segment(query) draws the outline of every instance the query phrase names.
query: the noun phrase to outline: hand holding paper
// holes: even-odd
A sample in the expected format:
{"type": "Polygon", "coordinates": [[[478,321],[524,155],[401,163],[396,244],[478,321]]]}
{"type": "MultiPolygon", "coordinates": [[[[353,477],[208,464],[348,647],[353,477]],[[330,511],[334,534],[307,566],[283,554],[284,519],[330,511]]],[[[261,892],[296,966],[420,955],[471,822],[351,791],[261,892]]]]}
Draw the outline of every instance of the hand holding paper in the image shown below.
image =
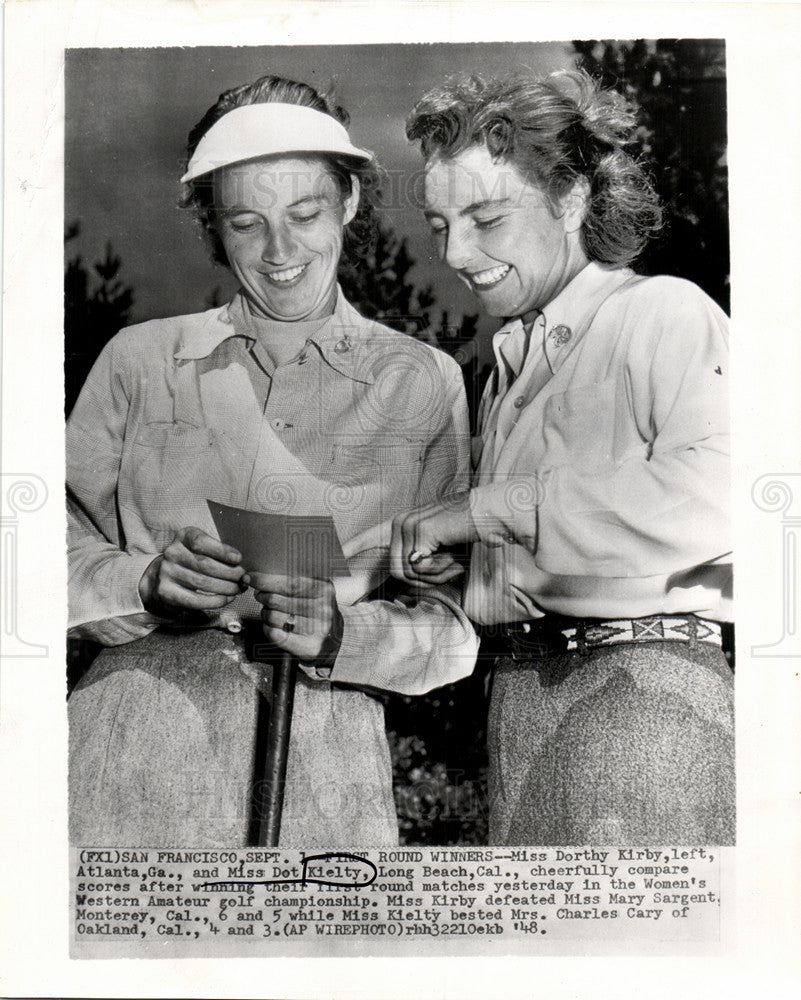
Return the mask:
{"type": "Polygon", "coordinates": [[[251,573],[245,578],[255,591],[255,597],[263,607],[262,618],[265,623],[264,634],[273,644],[290,653],[302,662],[320,667],[332,666],[338,652],[343,632],[343,622],[332,581],[305,577],[289,578],[282,575],[251,573]]]}
{"type": "Polygon", "coordinates": [[[179,611],[207,611],[223,607],[242,591],[240,584],[244,573],[241,556],[236,547],[229,546],[196,527],[185,527],[180,530],[161,554],[150,563],[139,583],[139,592],[144,608],[161,617],[171,618],[179,611]]]}
{"type": "Polygon", "coordinates": [[[254,588],[256,600],[263,605],[264,634],[272,643],[305,663],[320,666],[332,666],[339,648],[343,626],[331,576],[348,574],[348,569],[332,518],[324,516],[294,516],[243,510],[207,501],[222,541],[242,552],[242,562],[247,571],[243,581],[254,588]]]}
{"type": "Polygon", "coordinates": [[[247,571],[286,576],[291,578],[306,577],[321,580],[350,573],[331,516],[307,515],[283,515],[267,512],[245,510],[206,500],[221,540],[242,554],[242,564],[247,571]]]}

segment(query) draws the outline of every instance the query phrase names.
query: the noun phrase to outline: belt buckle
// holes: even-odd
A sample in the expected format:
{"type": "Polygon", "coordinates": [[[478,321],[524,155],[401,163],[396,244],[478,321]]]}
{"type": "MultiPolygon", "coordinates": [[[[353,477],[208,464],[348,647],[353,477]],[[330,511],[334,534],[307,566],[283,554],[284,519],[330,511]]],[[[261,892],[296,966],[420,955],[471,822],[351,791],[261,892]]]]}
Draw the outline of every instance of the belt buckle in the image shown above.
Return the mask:
{"type": "Polygon", "coordinates": [[[545,659],[552,655],[556,655],[556,649],[546,642],[539,642],[535,641],[526,647],[526,651],[530,654],[528,658],[545,659]]]}
{"type": "Polygon", "coordinates": [[[536,625],[532,626],[530,622],[521,622],[514,630],[510,630],[509,639],[513,660],[520,661],[541,660],[560,655],[566,651],[566,641],[562,649],[562,643],[557,643],[558,638],[563,638],[557,634],[538,633],[536,625]]]}

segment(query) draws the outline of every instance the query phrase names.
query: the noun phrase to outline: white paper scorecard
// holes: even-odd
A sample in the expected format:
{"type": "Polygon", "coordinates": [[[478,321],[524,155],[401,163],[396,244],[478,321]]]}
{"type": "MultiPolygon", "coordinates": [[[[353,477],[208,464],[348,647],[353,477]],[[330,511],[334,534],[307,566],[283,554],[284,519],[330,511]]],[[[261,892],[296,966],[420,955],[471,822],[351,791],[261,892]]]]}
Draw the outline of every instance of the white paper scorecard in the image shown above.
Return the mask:
{"type": "Polygon", "coordinates": [[[242,564],[247,571],[288,576],[326,579],[336,576],[349,576],[349,571],[332,517],[322,515],[284,515],[240,509],[206,500],[221,540],[239,551],[243,558],[242,564]]]}

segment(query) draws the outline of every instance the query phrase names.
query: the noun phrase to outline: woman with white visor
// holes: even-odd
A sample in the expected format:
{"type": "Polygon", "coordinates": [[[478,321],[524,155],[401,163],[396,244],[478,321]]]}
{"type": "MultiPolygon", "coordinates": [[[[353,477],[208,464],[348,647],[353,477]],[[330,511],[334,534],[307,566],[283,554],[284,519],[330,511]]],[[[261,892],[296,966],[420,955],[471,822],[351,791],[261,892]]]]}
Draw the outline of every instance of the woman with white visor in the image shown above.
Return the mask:
{"type": "Polygon", "coordinates": [[[242,287],[229,304],[203,313],[151,321],[122,330],[103,350],[71,415],[67,438],[70,527],[71,632],[105,646],[69,699],[71,835],[75,843],[242,845],[251,842],[258,693],[270,693],[266,644],[294,654],[301,666],[293,712],[281,844],[309,847],[396,844],[397,828],[382,704],[370,688],[418,694],[470,674],[476,653],[475,635],[448,586],[421,591],[387,582],[386,554],[375,548],[352,556],[347,577],[321,580],[245,574],[242,554],[219,540],[206,501],[279,514],[330,515],[342,545],[395,514],[446,494],[466,471],[466,405],[459,367],[445,355],[359,315],[341,294],[336,275],[342,252],[363,253],[369,238],[376,173],[371,154],[350,143],[346,114],[305,84],[268,76],[223,94],[190,134],[183,201],[195,209],[217,260],[230,268],[242,287]]]}

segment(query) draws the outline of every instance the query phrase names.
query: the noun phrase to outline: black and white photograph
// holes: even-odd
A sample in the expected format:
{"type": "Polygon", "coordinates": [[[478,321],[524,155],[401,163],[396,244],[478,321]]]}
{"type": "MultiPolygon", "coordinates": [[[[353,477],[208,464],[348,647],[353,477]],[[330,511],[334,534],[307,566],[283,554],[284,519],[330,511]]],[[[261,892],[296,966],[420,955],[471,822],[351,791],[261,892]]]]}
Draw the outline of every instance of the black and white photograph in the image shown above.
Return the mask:
{"type": "Polygon", "coordinates": [[[78,50],[66,52],[66,277],[67,475],[70,510],[70,635],[94,644],[76,648],[69,707],[71,833],[76,845],[366,847],[405,844],[585,845],[730,844],[734,841],[733,671],[721,648],[731,609],[725,44],[712,38],[513,45],[78,50]],[[334,580],[311,565],[295,575],[268,551],[244,553],[217,527],[207,500],[249,513],[246,545],[261,531],[295,531],[317,547],[311,518],[328,518],[349,560],[334,580]],[[265,842],[266,828],[277,784],[284,789],[278,838],[265,842]],[[291,658],[292,707],[281,684],[284,656],[291,658]],[[279,724],[288,738],[283,758],[269,733],[279,724]],[[261,528],[258,511],[280,516],[261,528]]]}
{"type": "MultiPolygon", "coordinates": [[[[277,962],[276,996],[324,995],[284,964],[297,960],[442,961],[430,983],[331,980],[330,996],[494,996],[492,965],[454,993],[449,962],[581,958],[583,983],[547,985],[544,996],[592,996],[590,963],[602,956],[675,956],[676,967],[713,954],[740,963],[745,881],[768,863],[759,806],[789,820],[791,755],[765,777],[758,740],[778,755],[797,718],[797,482],[790,415],[751,358],[787,384],[799,350],[781,351],[792,319],[780,295],[755,332],[750,288],[763,290],[767,254],[740,221],[760,214],[744,193],[747,93],[742,72],[746,32],[709,13],[691,34],[684,19],[589,20],[556,18],[561,31],[537,29],[536,4],[502,4],[504,18],[527,9],[526,31],[481,32],[475,4],[471,32],[454,31],[440,4],[388,4],[384,31],[352,30],[336,14],[367,12],[360,4],[302,5],[166,5],[149,30],[120,31],[137,5],[98,5],[97,37],[55,4],[36,2],[61,16],[44,41],[61,58],[34,104],[46,123],[38,176],[7,184],[6,225],[29,260],[41,230],[45,338],[47,464],[15,446],[3,469],[6,704],[4,755],[33,719],[17,692],[47,665],[42,718],[51,719],[53,804],[39,824],[66,908],[53,934],[76,979],[65,995],[101,995],[101,967],[137,959],[136,994],[148,996],[162,966],[176,995],[218,995],[229,960],[277,962]],[[30,598],[44,569],[30,558],[34,519],[47,522],[50,621],[38,632],[30,598]],[[772,452],[759,455],[760,428],[779,411],[788,418],[772,452]],[[420,16],[399,35],[386,30],[406,13],[420,16]],[[181,978],[205,966],[208,980],[181,978]]],[[[34,270],[22,271],[6,234],[6,343],[34,306],[34,270]]],[[[4,429],[22,426],[17,354],[4,352],[4,429]]],[[[25,164],[25,146],[7,126],[7,164],[25,164]]],[[[789,959],[776,953],[775,996],[794,976],[789,959]]],[[[530,995],[522,965],[507,995],[530,995]]],[[[31,782],[11,769],[3,798],[31,782]]],[[[798,217],[799,197],[788,195],[786,222],[798,217]]],[[[799,835],[773,827],[789,850],[799,835]]],[[[668,980],[640,993],[667,997],[668,980]]],[[[785,893],[799,868],[787,861],[785,893]]]]}

